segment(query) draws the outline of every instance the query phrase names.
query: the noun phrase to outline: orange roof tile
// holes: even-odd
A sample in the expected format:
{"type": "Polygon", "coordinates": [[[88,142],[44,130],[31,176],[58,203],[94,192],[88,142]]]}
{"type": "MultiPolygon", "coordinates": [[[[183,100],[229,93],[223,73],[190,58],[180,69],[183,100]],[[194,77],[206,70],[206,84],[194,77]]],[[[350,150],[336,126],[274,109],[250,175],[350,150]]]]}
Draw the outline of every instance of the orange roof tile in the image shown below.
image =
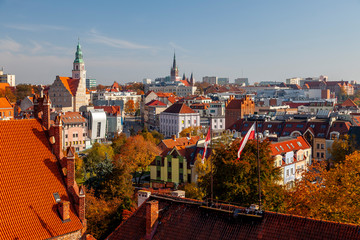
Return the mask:
{"type": "Polygon", "coordinates": [[[10,87],[9,83],[0,83],[0,90],[4,90],[7,88],[5,87],[10,87]]]}
{"type": "Polygon", "coordinates": [[[78,112],[66,112],[61,114],[61,119],[64,125],[65,124],[84,123],[86,122],[86,119],[78,112]]]}
{"type": "Polygon", "coordinates": [[[176,138],[175,140],[171,138],[172,139],[166,139],[162,140],[162,141],[159,145],[162,143],[169,149],[171,149],[174,147],[187,146],[196,144],[197,142],[200,138],[199,136],[191,136],[190,139],[186,137],[176,138]]]}
{"type": "Polygon", "coordinates": [[[62,82],[65,87],[73,96],[77,94],[76,93],[79,83],[80,79],[75,79],[68,77],[60,77],[59,75],[59,78],[62,82]]]}
{"type": "Polygon", "coordinates": [[[3,97],[1,98],[0,99],[0,109],[10,109],[8,108],[12,109],[12,106],[8,100],[4,97],[3,97]]]}
{"type": "Polygon", "coordinates": [[[304,149],[312,148],[302,136],[300,136],[295,139],[290,139],[285,141],[277,142],[273,142],[270,144],[271,150],[272,155],[275,156],[285,152],[296,151],[301,149],[305,150],[304,149]]]}
{"type": "Polygon", "coordinates": [[[63,178],[57,165],[57,160],[52,153],[48,139],[40,123],[34,119],[29,120],[20,120],[0,121],[0,147],[1,151],[0,158],[0,210],[1,214],[0,229],[0,239],[46,239],[76,231],[83,228],[81,223],[74,210],[72,205],[70,209],[70,221],[63,223],[58,213],[56,204],[53,193],[58,193],[62,200],[70,200],[63,180],[63,178]]]}

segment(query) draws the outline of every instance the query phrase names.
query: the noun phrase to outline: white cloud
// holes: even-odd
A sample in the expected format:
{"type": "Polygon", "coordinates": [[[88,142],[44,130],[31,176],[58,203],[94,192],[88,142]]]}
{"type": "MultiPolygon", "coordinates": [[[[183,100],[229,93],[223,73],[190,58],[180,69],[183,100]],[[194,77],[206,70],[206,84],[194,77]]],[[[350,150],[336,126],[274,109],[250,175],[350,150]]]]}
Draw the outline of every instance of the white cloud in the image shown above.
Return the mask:
{"type": "Polygon", "coordinates": [[[21,47],[22,47],[21,44],[20,44],[14,40],[8,37],[4,39],[0,39],[0,51],[11,52],[16,52],[20,51],[21,47]]]}
{"type": "Polygon", "coordinates": [[[148,46],[142,45],[124,40],[120,39],[111,38],[100,34],[95,30],[93,28],[90,32],[91,37],[90,41],[103,44],[106,45],[116,48],[127,49],[149,49],[152,47],[148,46]]]}
{"type": "Polygon", "coordinates": [[[68,30],[68,28],[61,26],[50,25],[40,24],[5,24],[4,26],[7,28],[9,28],[18,30],[36,32],[40,31],[55,30],[68,30]]]}

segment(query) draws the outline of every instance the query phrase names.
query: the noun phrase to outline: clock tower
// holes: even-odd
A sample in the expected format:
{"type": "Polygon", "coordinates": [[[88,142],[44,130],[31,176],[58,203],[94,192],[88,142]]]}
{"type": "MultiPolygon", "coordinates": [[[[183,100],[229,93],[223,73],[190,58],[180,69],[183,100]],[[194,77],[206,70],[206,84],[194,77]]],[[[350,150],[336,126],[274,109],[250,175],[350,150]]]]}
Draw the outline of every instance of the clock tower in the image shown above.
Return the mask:
{"type": "Polygon", "coordinates": [[[75,79],[79,79],[79,83],[77,89],[74,104],[74,111],[78,111],[81,106],[87,105],[86,102],[86,74],[85,65],[83,60],[83,56],[81,48],[80,43],[78,43],[77,48],[77,50],[75,54],[75,59],[73,63],[72,78],[75,79]]]}

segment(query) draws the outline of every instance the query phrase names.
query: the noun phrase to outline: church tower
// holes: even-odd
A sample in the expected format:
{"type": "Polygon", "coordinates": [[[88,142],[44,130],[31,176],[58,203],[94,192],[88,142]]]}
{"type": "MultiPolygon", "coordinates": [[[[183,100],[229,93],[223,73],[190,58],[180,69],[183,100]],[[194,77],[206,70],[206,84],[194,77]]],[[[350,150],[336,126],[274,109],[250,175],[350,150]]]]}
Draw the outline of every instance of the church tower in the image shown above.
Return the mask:
{"type": "Polygon", "coordinates": [[[178,69],[176,65],[176,61],[175,52],[174,54],[173,65],[171,69],[171,81],[176,81],[178,77],[178,69]]]}
{"type": "Polygon", "coordinates": [[[80,43],[78,43],[77,48],[77,50],[75,54],[75,59],[73,63],[72,78],[75,79],[79,79],[79,83],[77,89],[74,104],[74,110],[72,111],[79,111],[80,106],[86,106],[86,74],[85,65],[83,60],[83,56],[81,48],[80,43]]]}

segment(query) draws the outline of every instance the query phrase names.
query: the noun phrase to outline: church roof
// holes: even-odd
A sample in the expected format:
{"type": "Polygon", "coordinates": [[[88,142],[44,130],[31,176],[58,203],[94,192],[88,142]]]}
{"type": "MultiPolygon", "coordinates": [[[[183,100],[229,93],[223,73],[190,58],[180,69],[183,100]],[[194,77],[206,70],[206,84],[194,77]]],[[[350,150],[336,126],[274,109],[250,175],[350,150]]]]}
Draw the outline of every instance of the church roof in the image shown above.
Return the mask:
{"type": "Polygon", "coordinates": [[[74,96],[76,95],[77,90],[80,80],[81,79],[74,79],[70,77],[63,77],[59,76],[59,78],[67,90],[74,96]]]}
{"type": "Polygon", "coordinates": [[[83,63],[83,57],[81,47],[79,43],[78,42],[77,49],[77,50],[75,54],[75,58],[74,63],[83,63]]]}
{"type": "Polygon", "coordinates": [[[66,222],[62,221],[57,210],[57,204],[53,193],[58,193],[62,201],[69,201],[69,197],[65,185],[62,174],[59,170],[57,160],[52,153],[49,141],[39,121],[35,119],[29,120],[18,120],[0,121],[0,147],[1,151],[0,158],[0,210],[1,214],[0,229],[0,239],[48,239],[68,233],[84,228],[76,214],[73,206],[70,207],[70,221],[66,222]]]}

